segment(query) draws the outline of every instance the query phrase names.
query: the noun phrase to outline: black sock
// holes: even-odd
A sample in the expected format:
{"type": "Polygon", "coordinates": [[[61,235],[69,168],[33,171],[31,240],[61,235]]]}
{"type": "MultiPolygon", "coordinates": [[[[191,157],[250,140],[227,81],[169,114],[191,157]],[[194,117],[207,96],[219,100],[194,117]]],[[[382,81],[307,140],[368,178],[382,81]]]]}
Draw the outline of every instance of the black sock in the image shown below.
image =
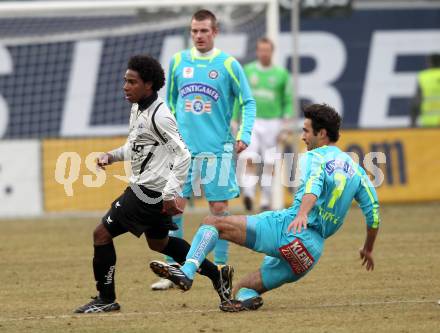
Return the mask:
{"type": "Polygon", "coordinates": [[[113,242],[103,245],[95,245],[94,248],[93,269],[95,277],[96,283],[96,287],[99,292],[99,296],[104,299],[108,301],[112,302],[116,299],[115,292],[115,284],[114,280],[116,259],[116,254],[113,242]]]}
{"type": "MultiPolygon", "coordinates": [[[[169,240],[167,245],[162,252],[163,254],[167,255],[175,260],[179,264],[183,265],[186,259],[186,256],[189,251],[190,247],[189,243],[183,239],[171,236],[169,236],[169,240]]],[[[219,273],[216,265],[214,265],[210,260],[205,259],[200,266],[198,272],[202,275],[206,276],[211,279],[216,284],[219,278],[219,273]]]]}

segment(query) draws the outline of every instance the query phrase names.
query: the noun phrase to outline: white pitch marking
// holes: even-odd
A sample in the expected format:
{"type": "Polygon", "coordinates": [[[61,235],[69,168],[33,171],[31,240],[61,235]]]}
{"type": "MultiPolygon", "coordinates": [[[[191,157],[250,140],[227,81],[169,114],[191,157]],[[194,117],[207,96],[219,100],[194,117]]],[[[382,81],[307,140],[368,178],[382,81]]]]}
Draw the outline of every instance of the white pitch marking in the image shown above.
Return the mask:
{"type": "MultiPolygon", "coordinates": [[[[156,311],[140,312],[117,312],[107,313],[85,314],[72,314],[66,315],[44,316],[34,316],[11,318],[4,318],[0,317],[0,322],[24,321],[31,320],[40,320],[44,319],[48,320],[59,319],[99,318],[106,317],[129,317],[154,315],[177,314],[202,313],[211,313],[215,312],[222,313],[219,309],[201,310],[195,309],[197,310],[156,311]]],[[[406,304],[436,303],[440,305],[440,300],[397,300],[395,301],[360,302],[358,303],[342,303],[330,304],[314,305],[299,307],[290,307],[291,310],[318,308],[346,307],[359,306],[385,305],[406,304]]],[[[285,314],[287,312],[277,310],[276,312],[285,314]]],[[[265,310],[264,313],[275,312],[270,310],[265,310]]]]}

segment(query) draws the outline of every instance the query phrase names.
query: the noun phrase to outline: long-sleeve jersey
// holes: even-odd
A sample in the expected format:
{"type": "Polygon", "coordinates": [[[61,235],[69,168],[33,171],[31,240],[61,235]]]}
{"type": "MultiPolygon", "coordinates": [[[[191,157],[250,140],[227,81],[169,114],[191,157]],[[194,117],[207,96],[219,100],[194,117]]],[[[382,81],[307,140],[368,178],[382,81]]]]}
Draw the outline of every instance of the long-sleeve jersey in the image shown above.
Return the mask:
{"type": "Polygon", "coordinates": [[[170,63],[167,90],[167,101],[168,105],[176,117],[180,132],[192,155],[209,152],[218,155],[230,149],[234,139],[231,132],[230,124],[234,108],[235,100],[238,103],[243,120],[236,138],[249,145],[256,110],[255,101],[252,96],[246,77],[240,64],[231,56],[215,48],[210,56],[202,57],[198,56],[196,49],[192,48],[175,54],[170,63]]]}
{"type": "Polygon", "coordinates": [[[303,195],[310,193],[317,197],[317,201],[308,215],[308,227],[312,227],[320,233],[322,237],[327,238],[333,234],[340,228],[354,198],[357,201],[365,217],[367,225],[371,228],[378,228],[380,222],[378,198],[375,190],[364,169],[356,163],[345,153],[335,146],[323,146],[306,153],[300,160],[301,176],[300,184],[291,209],[298,212],[303,195]]]}
{"type": "Polygon", "coordinates": [[[190,154],[179,134],[175,119],[168,108],[160,97],[156,97],[158,98],[148,107],[144,110],[140,109],[138,104],[134,103],[132,106],[129,124],[129,133],[126,143],[122,146],[110,152],[114,161],[130,160],[132,173],[129,180],[132,183],[144,186],[149,189],[154,191],[161,192],[164,200],[172,199],[176,195],[180,193],[189,169],[191,158],[190,154]]]}
{"type": "Polygon", "coordinates": [[[244,65],[244,70],[249,82],[257,107],[256,117],[259,118],[270,119],[287,117],[291,117],[293,113],[292,104],[292,91],[289,72],[283,67],[273,65],[267,68],[262,67],[257,61],[244,65]]]}

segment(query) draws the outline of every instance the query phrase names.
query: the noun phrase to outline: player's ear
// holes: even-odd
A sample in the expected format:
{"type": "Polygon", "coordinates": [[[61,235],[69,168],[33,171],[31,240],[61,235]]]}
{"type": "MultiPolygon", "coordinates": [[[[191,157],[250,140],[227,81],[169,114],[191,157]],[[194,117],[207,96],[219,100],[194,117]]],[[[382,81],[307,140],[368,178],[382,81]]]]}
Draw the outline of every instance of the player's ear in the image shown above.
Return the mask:
{"type": "Polygon", "coordinates": [[[153,85],[153,82],[149,81],[148,81],[144,83],[144,88],[145,86],[146,90],[151,90],[153,85]]]}
{"type": "Polygon", "coordinates": [[[318,135],[320,138],[326,138],[327,136],[327,130],[323,128],[319,130],[318,135]]]}
{"type": "Polygon", "coordinates": [[[212,25],[213,35],[215,37],[217,36],[219,32],[219,28],[218,25],[214,25],[213,27],[212,25]]]}

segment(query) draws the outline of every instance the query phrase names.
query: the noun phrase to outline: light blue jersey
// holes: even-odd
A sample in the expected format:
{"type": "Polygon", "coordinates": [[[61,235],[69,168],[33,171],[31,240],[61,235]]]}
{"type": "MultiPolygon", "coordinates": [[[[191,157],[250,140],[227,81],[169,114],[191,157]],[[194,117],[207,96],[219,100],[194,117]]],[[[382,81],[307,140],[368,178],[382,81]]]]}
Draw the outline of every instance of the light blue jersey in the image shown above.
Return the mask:
{"type": "Polygon", "coordinates": [[[242,122],[236,140],[240,140],[249,146],[251,133],[256,111],[256,105],[242,67],[233,57],[217,49],[213,49],[213,54],[208,57],[198,57],[196,49],[192,48],[175,54],[171,61],[169,70],[167,90],[167,102],[170,109],[175,114],[180,132],[192,155],[208,152],[219,156],[225,151],[231,151],[234,140],[231,131],[230,126],[235,100],[239,104],[242,115],[242,122]]]}
{"type": "Polygon", "coordinates": [[[345,153],[335,146],[324,146],[307,152],[300,161],[300,166],[302,175],[300,185],[296,194],[293,205],[289,210],[298,211],[304,194],[311,193],[317,196],[317,201],[308,216],[308,227],[311,227],[319,233],[323,238],[327,238],[336,232],[343,223],[345,217],[354,199],[358,202],[366,218],[366,222],[370,228],[378,228],[379,222],[379,215],[378,210],[379,206],[376,192],[367,175],[364,169],[356,163],[345,153]]]}
{"type": "Polygon", "coordinates": [[[378,228],[379,224],[378,199],[375,191],[363,168],[356,163],[345,153],[335,146],[323,146],[306,153],[300,160],[301,180],[293,204],[290,208],[279,211],[270,211],[247,217],[246,246],[256,251],[267,254],[260,268],[263,284],[267,290],[274,289],[285,283],[294,282],[306,275],[317,263],[322,253],[325,239],[329,237],[339,229],[354,199],[358,202],[365,216],[367,225],[372,228],[378,228]],[[309,193],[316,195],[317,200],[314,206],[308,214],[308,228],[294,234],[287,229],[294,219],[299,210],[303,196],[309,193]]]}

